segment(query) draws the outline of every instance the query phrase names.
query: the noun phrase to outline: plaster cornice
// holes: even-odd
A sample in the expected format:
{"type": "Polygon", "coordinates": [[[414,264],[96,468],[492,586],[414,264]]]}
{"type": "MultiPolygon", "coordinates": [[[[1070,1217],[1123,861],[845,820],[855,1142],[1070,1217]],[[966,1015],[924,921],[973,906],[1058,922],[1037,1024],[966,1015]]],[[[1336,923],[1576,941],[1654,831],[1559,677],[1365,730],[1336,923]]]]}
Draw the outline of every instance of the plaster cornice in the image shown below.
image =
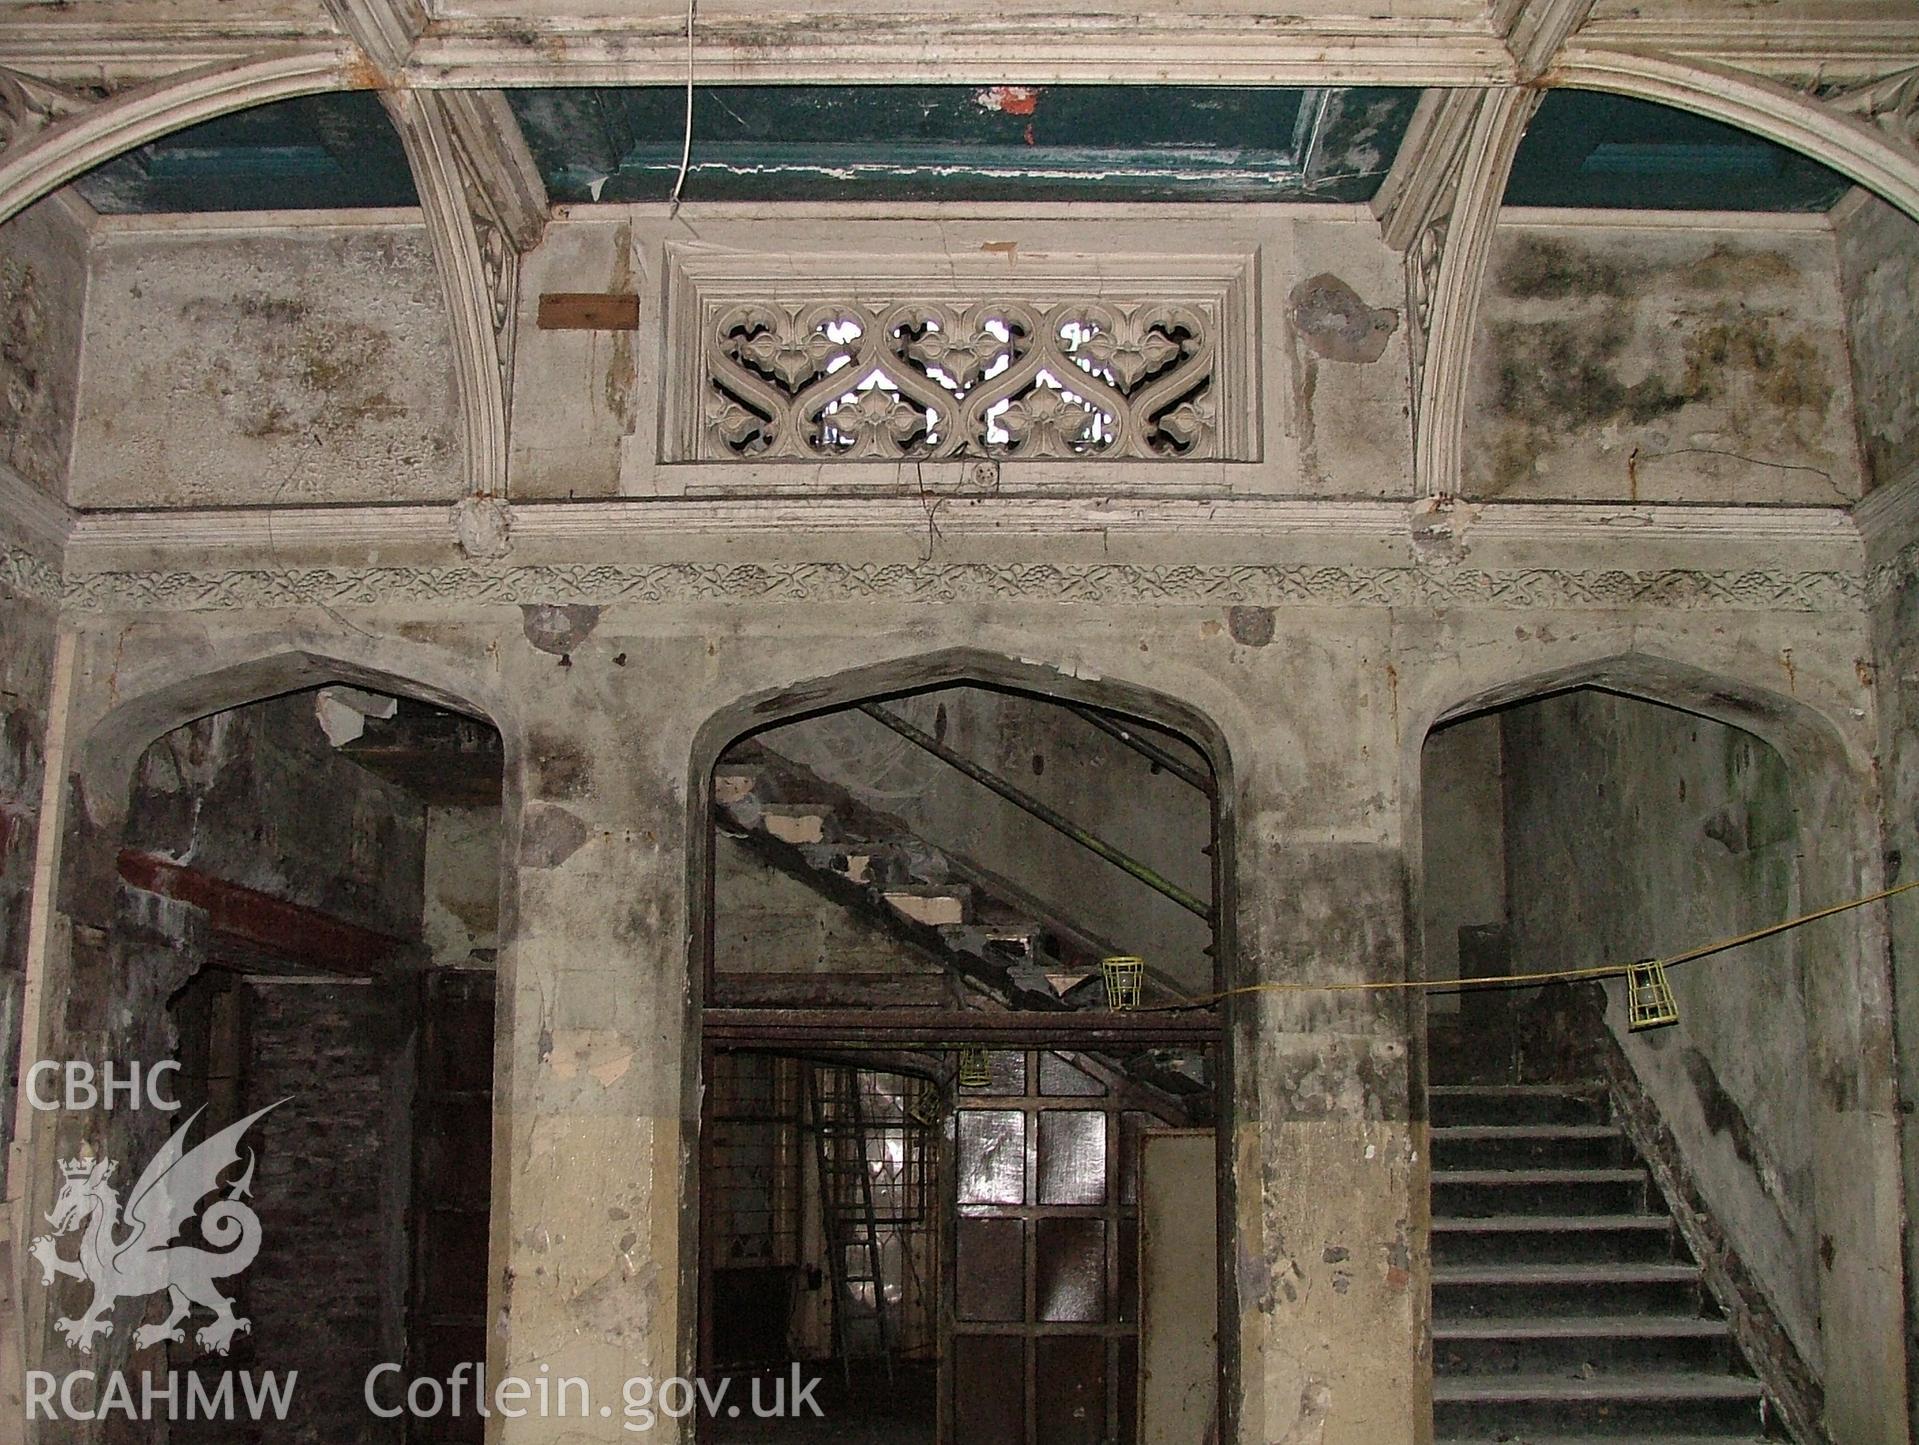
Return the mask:
{"type": "Polygon", "coordinates": [[[9,465],[0,460],[0,523],[26,544],[41,554],[58,570],[75,525],[75,514],[65,503],[30,483],[9,465]]]}
{"type": "Polygon", "coordinates": [[[1897,481],[1879,486],[1852,507],[1852,518],[1859,532],[1868,562],[1875,565],[1919,542],[1919,466],[1915,466],[1897,481]]]}
{"type": "MultiPolygon", "coordinates": [[[[1387,607],[1670,608],[1853,613],[1911,577],[1919,544],[1869,561],[1853,516],[1839,509],[1516,504],[1459,505],[1439,518],[1403,503],[1290,499],[1177,500],[1004,497],[942,498],[932,521],[919,497],[760,501],[675,499],[523,504],[514,510],[516,562],[460,561],[447,540],[444,508],[419,506],[83,514],[73,520],[61,570],[40,547],[0,549],[0,581],[79,611],[226,610],[254,607],[444,607],[532,602],[867,601],[1387,607]],[[1152,553],[1174,538],[1198,561],[1155,562],[1152,553]],[[892,560],[846,560],[848,537],[860,551],[892,560]]],[[[43,542],[63,514],[41,506],[43,542]]]]}
{"type": "MultiPolygon", "coordinates": [[[[944,537],[1023,537],[1043,548],[1046,538],[1085,533],[1266,538],[1315,537],[1404,542],[1412,535],[1406,502],[1276,498],[1188,499],[935,494],[937,530],[944,537]]],[[[713,537],[773,535],[798,538],[925,530],[929,502],[918,496],[785,499],[677,498],[515,503],[512,513],[515,543],[591,544],[614,553],[633,542],[671,542],[695,535],[713,537]]],[[[288,555],[315,548],[378,551],[444,534],[444,508],[421,505],[83,513],[73,524],[69,553],[76,570],[88,570],[90,557],[130,548],[192,553],[270,547],[288,555]]],[[[1489,541],[1616,547],[1622,539],[1696,544],[1813,545],[1858,551],[1860,534],[1844,509],[1665,505],[1497,503],[1462,507],[1457,529],[1489,541]]]]}
{"type": "Polygon", "coordinates": [[[1185,606],[1237,605],[1617,611],[1641,608],[1851,614],[1910,574],[1913,558],[1907,554],[1874,574],[1826,569],[1595,569],[1337,565],[945,562],[733,561],[562,565],[453,564],[436,567],[276,567],[118,571],[69,576],[61,600],[79,611],[219,611],[268,608],[404,607],[408,610],[556,602],[686,604],[709,602],[816,604],[833,602],[984,603],[1185,606]]]}

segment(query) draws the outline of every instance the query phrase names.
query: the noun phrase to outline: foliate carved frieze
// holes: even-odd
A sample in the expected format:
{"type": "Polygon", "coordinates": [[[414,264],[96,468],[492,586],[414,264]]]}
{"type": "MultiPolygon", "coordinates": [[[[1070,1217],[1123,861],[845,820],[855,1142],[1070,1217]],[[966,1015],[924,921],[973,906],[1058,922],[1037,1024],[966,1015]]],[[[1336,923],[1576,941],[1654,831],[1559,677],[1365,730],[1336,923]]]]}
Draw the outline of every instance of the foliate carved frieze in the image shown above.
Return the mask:
{"type": "MultiPolygon", "coordinates": [[[[1868,573],[1830,570],[1549,569],[1435,568],[1419,565],[1156,565],[1112,563],[886,563],[806,562],[451,566],[432,568],[327,566],[91,573],[68,576],[59,592],[68,607],[103,612],[151,608],[188,611],[388,605],[515,605],[528,602],[689,603],[713,600],[782,602],[863,601],[907,603],[1032,602],[1101,605],[1308,605],[1358,607],[1723,610],[1802,613],[1851,611],[1912,581],[1919,548],[1868,573]]],[[[0,582],[29,587],[47,579],[38,560],[9,547],[0,558],[0,582]]]]}
{"type": "Polygon", "coordinates": [[[943,264],[936,274],[915,276],[896,258],[873,258],[890,277],[858,280],[860,258],[832,257],[814,274],[724,275],[680,261],[669,324],[674,350],[669,461],[891,461],[986,457],[996,459],[1252,460],[1258,454],[1248,258],[1166,258],[1158,274],[1136,257],[1117,280],[1107,257],[1048,257],[1008,278],[1006,264],[968,280],[943,264]]]}

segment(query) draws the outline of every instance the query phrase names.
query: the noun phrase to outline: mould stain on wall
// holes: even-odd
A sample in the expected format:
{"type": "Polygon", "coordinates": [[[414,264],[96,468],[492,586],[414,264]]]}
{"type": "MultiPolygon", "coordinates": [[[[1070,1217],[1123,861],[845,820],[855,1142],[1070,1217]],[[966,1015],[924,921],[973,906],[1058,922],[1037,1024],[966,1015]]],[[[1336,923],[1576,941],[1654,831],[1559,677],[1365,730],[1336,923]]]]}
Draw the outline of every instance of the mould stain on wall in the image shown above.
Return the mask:
{"type": "Polygon", "coordinates": [[[1679,488],[1701,500],[1847,502],[1850,457],[1837,401],[1844,382],[1843,347],[1818,283],[1782,250],[1708,236],[1629,255],[1609,246],[1523,233],[1504,245],[1491,280],[1476,381],[1478,447],[1470,448],[1476,494],[1654,499],[1679,488]]]}
{"type": "Polygon", "coordinates": [[[424,499],[447,494],[458,461],[457,418],[444,307],[423,238],[405,230],[371,230],[313,240],[271,233],[194,246],[137,235],[106,245],[97,263],[98,304],[89,318],[86,408],[75,451],[75,500],[97,505],[118,504],[135,476],[145,494],[164,502],[247,503],[328,496],[338,500],[424,499]],[[350,499],[339,491],[341,476],[357,477],[350,499]]]}

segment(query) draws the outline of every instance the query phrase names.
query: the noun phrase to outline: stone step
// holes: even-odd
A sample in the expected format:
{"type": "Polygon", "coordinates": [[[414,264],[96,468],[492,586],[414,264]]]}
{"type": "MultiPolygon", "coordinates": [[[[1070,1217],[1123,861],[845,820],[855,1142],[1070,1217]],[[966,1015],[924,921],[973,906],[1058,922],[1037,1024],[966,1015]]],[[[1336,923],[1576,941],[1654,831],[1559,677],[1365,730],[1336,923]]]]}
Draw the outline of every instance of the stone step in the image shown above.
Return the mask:
{"type": "Polygon", "coordinates": [[[917,875],[909,870],[909,861],[896,846],[885,841],[839,838],[800,846],[800,852],[810,867],[838,874],[857,884],[881,887],[891,886],[904,887],[942,885],[951,881],[946,869],[927,867],[928,860],[924,854],[917,854],[910,861],[919,871],[917,875]]]}
{"type": "Polygon", "coordinates": [[[774,838],[793,845],[818,844],[825,840],[833,810],[826,805],[810,803],[767,803],[760,806],[758,826],[774,838]]]}
{"type": "Polygon", "coordinates": [[[1430,1122],[1437,1128],[1449,1126],[1605,1123],[1604,1093],[1595,1085],[1432,1085],[1427,1091],[1430,1122]]]}
{"type": "Polygon", "coordinates": [[[1610,1124],[1576,1123],[1511,1125],[1466,1125],[1435,1127],[1431,1130],[1431,1157],[1436,1168],[1455,1169],[1617,1167],[1629,1160],[1630,1152],[1623,1132],[1610,1124]]]}
{"type": "Polygon", "coordinates": [[[728,809],[739,804],[753,794],[761,776],[761,770],[753,765],[721,764],[714,769],[712,783],[714,805],[728,809]]]}
{"type": "Polygon", "coordinates": [[[882,892],[883,901],[909,921],[936,928],[967,923],[973,891],[961,888],[890,889],[882,892]]]}
{"type": "Polygon", "coordinates": [[[1435,1375],[1542,1374],[1569,1376],[1597,1373],[1731,1372],[1740,1365],[1727,1321],[1688,1315],[1529,1316],[1434,1320],[1433,1361],[1435,1375]]]}
{"type": "Polygon", "coordinates": [[[1029,920],[1024,924],[972,922],[946,925],[940,928],[942,938],[952,949],[1000,964],[1042,960],[1041,940],[1044,930],[1038,923],[1029,920]]]}
{"type": "Polygon", "coordinates": [[[1545,1316],[1702,1315],[1703,1298],[1698,1267],[1687,1264],[1606,1263],[1588,1264],[1453,1264],[1433,1270],[1433,1314],[1435,1321],[1545,1316]]]}
{"type": "Polygon", "coordinates": [[[1646,1212],[1649,1180],[1643,1167],[1592,1167],[1588,1168],[1468,1169],[1435,1168],[1431,1174],[1431,1206],[1434,1216],[1467,1217],[1525,1214],[1625,1214],[1646,1212]]]}
{"type": "Polygon", "coordinates": [[[1674,1262],[1677,1257],[1678,1239],[1670,1216],[1650,1213],[1553,1216],[1533,1214],[1475,1217],[1442,1217],[1432,1220],[1432,1253],[1436,1265],[1492,1263],[1517,1260],[1539,1263],[1674,1262]]]}
{"type": "Polygon", "coordinates": [[[1655,1432],[1746,1437],[1760,1433],[1762,1391],[1757,1381],[1745,1376],[1705,1372],[1634,1372],[1578,1378],[1545,1373],[1437,1378],[1434,1382],[1435,1433],[1446,1438],[1481,1436],[1532,1439],[1539,1433],[1586,1434],[1643,1441],[1655,1432]]]}

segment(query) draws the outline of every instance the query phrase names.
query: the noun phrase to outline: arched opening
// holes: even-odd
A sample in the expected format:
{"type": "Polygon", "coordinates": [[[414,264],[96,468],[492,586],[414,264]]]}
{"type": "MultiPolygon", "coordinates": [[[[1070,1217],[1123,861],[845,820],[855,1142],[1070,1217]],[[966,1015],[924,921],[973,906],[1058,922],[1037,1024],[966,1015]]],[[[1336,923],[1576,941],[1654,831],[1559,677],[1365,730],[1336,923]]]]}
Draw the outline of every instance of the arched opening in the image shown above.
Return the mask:
{"type": "Polygon", "coordinates": [[[1044,1442],[1189,1441],[1217,1429],[1224,1280],[1217,1212],[1193,1204],[1224,1196],[1218,1132],[1228,1094],[1221,1005],[1228,954],[1216,921],[1226,913],[1218,754],[1121,693],[1050,696],[1003,674],[921,665],[909,687],[893,676],[783,703],[715,748],[704,874],[700,1294],[700,1370],[744,1398],[754,1382],[815,1380],[821,1418],[707,1420],[710,1439],[1044,1442]]]}
{"type": "MultiPolygon", "coordinates": [[[[1677,1023],[1635,1028],[1626,980],[1470,987],[1428,998],[1426,1048],[1431,1123],[1434,1395],[1437,1439],[1525,1437],[1607,1430],[1755,1436],[1767,1415],[1801,1426],[1818,1405],[1796,1391],[1820,1358],[1817,1115],[1811,1082],[1816,1017],[1807,1000],[1807,972],[1845,955],[1844,936],[1808,930],[1777,936],[1670,970],[1677,1023]]],[[[1574,686],[1466,714],[1431,730],[1421,756],[1423,890],[1419,918],[1428,978],[1469,981],[1657,958],[1777,922],[1799,911],[1806,846],[1791,766],[1767,740],[1728,722],[1598,686],[1574,686]]]]}
{"type": "Polygon", "coordinates": [[[67,1111],[50,1116],[59,1156],[113,1159],[125,1250],[152,1252],[177,1228],[193,1253],[92,1311],[80,1285],[62,1278],[49,1293],[44,1353],[60,1360],[89,1345],[89,1368],[147,1368],[217,1401],[225,1389],[239,1415],[176,1405],[168,1428],[171,1441],[231,1441],[253,1411],[248,1390],[272,1375],[285,1394],[264,1416],[289,1438],[368,1442],[479,1441],[482,1419],[473,1413],[399,1411],[406,1380],[471,1378],[485,1359],[503,747],[490,721],[397,692],[373,675],[259,697],[258,690],[333,670],[295,659],[182,686],[206,703],[254,683],[252,697],[162,732],[164,701],[135,704],[95,732],[80,772],[96,789],[124,786],[125,809],[103,827],[79,818],[69,833],[67,907],[74,924],[65,1013],[46,1029],[58,1057],[125,1071],[171,1065],[165,1090],[181,1107],[67,1111]],[[136,1204],[151,1161],[237,1130],[161,1216],[136,1204]],[[215,1207],[240,1211],[238,1243],[215,1227],[215,1207]]]}

